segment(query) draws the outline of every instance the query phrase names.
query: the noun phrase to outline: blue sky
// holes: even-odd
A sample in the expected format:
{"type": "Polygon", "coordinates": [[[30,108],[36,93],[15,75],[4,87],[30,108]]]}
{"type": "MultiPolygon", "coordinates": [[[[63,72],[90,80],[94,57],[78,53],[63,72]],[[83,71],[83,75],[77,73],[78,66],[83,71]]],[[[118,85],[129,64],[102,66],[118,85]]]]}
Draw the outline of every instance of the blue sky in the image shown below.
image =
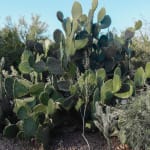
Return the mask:
{"type": "MultiPolygon", "coordinates": [[[[71,14],[71,8],[74,1],[75,0],[1,0],[0,3],[0,27],[4,26],[5,21],[4,21],[6,16],[11,16],[13,21],[17,22],[18,18],[22,16],[24,16],[28,21],[31,16],[31,14],[37,14],[41,16],[41,20],[46,22],[49,26],[49,30],[48,34],[51,35],[53,31],[57,28],[61,28],[61,24],[60,23],[57,19],[56,17],[56,13],[59,9],[63,12],[65,17],[70,16],[71,14]]],[[[97,12],[101,7],[105,7],[108,15],[109,14],[110,15],[112,19],[112,23],[111,28],[115,27],[118,31],[121,31],[128,27],[133,26],[135,21],[143,18],[150,22],[150,0],[103,0],[99,0],[99,5],[97,9],[97,12]]],[[[83,10],[86,14],[91,6],[91,0],[77,0],[82,4],[83,8],[83,10]]],[[[96,15],[98,13],[95,13],[95,17],[96,15]]]]}

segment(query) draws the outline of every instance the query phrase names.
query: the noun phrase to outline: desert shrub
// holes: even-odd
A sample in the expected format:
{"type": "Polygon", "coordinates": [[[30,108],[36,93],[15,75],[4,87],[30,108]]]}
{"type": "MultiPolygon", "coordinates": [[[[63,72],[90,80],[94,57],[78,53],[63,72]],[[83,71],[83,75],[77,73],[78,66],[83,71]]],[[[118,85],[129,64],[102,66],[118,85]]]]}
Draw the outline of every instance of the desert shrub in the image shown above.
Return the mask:
{"type": "Polygon", "coordinates": [[[26,41],[31,40],[36,42],[42,39],[47,39],[47,37],[45,34],[45,33],[47,30],[47,24],[41,21],[40,20],[40,16],[34,15],[33,15],[31,19],[31,24],[27,24],[26,20],[24,18],[20,18],[18,22],[19,23],[14,24],[12,21],[11,17],[7,17],[5,26],[1,29],[0,30],[0,58],[5,57],[6,65],[5,64],[5,69],[8,69],[10,65],[16,66],[19,64],[21,55],[23,51],[26,47],[26,41]]]}
{"type": "Polygon", "coordinates": [[[150,56],[150,41],[149,36],[150,36],[149,32],[150,26],[148,21],[143,19],[143,21],[142,19],[143,25],[141,30],[139,30],[138,34],[135,34],[137,35],[133,38],[131,48],[132,46],[132,50],[133,48],[135,52],[135,56],[136,57],[132,58],[132,64],[133,64],[135,68],[140,66],[144,66],[145,65],[148,60],[149,62],[150,56]]]}
{"type": "Polygon", "coordinates": [[[132,98],[131,104],[128,104],[127,108],[124,113],[120,116],[119,123],[120,130],[119,137],[122,143],[126,143],[134,150],[146,150],[150,149],[150,118],[149,120],[150,112],[150,92],[149,90],[145,92],[136,97],[132,98]]]}
{"type": "Polygon", "coordinates": [[[136,68],[140,66],[144,66],[146,63],[146,62],[150,60],[150,40],[148,36],[149,35],[143,35],[139,37],[138,36],[134,37],[132,45],[132,47],[135,51],[135,56],[133,57],[131,61],[132,61],[132,63],[134,66],[136,68]]]}
{"type": "Polygon", "coordinates": [[[11,27],[7,26],[3,28],[0,32],[0,58],[3,57],[5,57],[5,59],[7,66],[18,64],[20,59],[21,54],[23,50],[23,45],[20,40],[18,32],[16,27],[11,27]]]}

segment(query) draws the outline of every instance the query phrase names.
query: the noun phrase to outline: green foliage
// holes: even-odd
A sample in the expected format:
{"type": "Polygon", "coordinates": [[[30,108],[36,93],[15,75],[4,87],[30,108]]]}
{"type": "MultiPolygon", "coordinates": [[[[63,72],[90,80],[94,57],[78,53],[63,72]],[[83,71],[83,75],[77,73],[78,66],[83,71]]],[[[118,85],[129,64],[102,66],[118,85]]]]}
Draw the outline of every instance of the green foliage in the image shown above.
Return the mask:
{"type": "Polygon", "coordinates": [[[23,50],[24,47],[22,41],[21,43],[17,28],[16,26],[12,24],[11,18],[7,18],[7,21],[5,27],[0,30],[0,58],[5,57],[5,59],[6,63],[5,68],[9,69],[7,68],[11,65],[15,65],[19,63],[21,54],[23,50]]]}
{"type": "Polygon", "coordinates": [[[131,61],[135,68],[143,66],[142,67],[146,66],[145,65],[147,61],[148,62],[150,58],[149,50],[150,48],[150,43],[149,34],[147,32],[149,28],[149,26],[147,22],[143,21],[144,22],[146,22],[143,25],[143,30],[140,30],[140,34],[133,38],[132,43],[132,50],[133,48],[135,52],[135,56],[134,56],[131,61]]]}
{"type": "Polygon", "coordinates": [[[139,30],[142,26],[142,21],[140,20],[135,23],[135,28],[134,26],[135,30],[139,30]]]}
{"type": "Polygon", "coordinates": [[[37,15],[33,15],[31,19],[31,24],[28,25],[25,19],[24,18],[20,18],[17,24],[13,24],[11,17],[7,17],[5,26],[0,30],[0,58],[5,57],[6,63],[5,68],[8,69],[9,69],[10,66],[13,65],[16,67],[19,63],[20,61],[20,57],[22,53],[26,46],[26,44],[25,44],[27,40],[33,40],[37,41],[42,39],[46,39],[47,37],[42,33],[45,33],[47,30],[47,24],[41,21],[40,22],[40,17],[37,15]]]}

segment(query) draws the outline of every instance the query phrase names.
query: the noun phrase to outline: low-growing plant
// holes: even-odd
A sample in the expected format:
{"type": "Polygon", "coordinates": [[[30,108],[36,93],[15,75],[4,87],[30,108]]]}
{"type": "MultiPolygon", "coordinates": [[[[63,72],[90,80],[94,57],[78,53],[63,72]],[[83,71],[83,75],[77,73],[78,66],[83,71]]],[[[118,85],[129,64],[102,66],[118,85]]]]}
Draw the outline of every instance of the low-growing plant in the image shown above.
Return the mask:
{"type": "Polygon", "coordinates": [[[98,102],[95,103],[96,110],[94,115],[95,119],[94,117],[94,123],[95,125],[104,136],[107,141],[108,147],[109,150],[111,150],[111,144],[110,140],[112,136],[114,136],[118,135],[118,119],[119,115],[123,112],[122,111],[121,109],[114,108],[116,107],[107,106],[103,105],[98,102]]]}
{"type": "Polygon", "coordinates": [[[146,92],[144,92],[137,96],[132,98],[131,102],[126,106],[126,110],[124,110],[124,113],[120,114],[119,119],[119,129],[120,127],[119,137],[121,142],[124,143],[128,144],[133,150],[146,150],[150,149],[150,118],[149,120],[150,112],[150,93],[148,89],[146,92]]]}

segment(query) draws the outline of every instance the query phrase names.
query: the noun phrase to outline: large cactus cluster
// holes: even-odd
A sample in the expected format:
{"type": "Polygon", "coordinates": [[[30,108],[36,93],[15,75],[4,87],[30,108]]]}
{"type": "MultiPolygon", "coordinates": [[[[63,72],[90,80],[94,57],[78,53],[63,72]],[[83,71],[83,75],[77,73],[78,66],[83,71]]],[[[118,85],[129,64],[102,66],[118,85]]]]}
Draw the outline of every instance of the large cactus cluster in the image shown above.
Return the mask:
{"type": "MultiPolygon", "coordinates": [[[[100,30],[106,28],[111,24],[111,20],[109,16],[107,15],[106,14],[105,8],[102,8],[99,12],[97,18],[97,23],[93,23],[94,13],[98,5],[98,0],[93,0],[91,9],[90,10],[88,15],[84,14],[82,11],[82,7],[80,3],[76,1],[74,3],[72,9],[72,16],[70,19],[69,17],[65,18],[64,17],[63,13],[60,11],[57,12],[57,16],[58,20],[62,23],[62,26],[65,32],[65,36],[61,30],[57,29],[54,32],[54,41],[60,45],[61,55],[61,59],[64,65],[66,66],[69,61],[73,58],[77,64],[77,61],[82,61],[81,58],[83,54],[84,56],[84,52],[87,53],[92,50],[92,45],[94,37],[96,40],[99,36],[100,30]],[[78,50],[79,52],[80,50],[79,54],[81,54],[82,55],[78,55],[78,50]],[[66,59],[66,61],[63,60],[66,59]],[[76,57],[81,57],[79,58],[76,57]]],[[[89,53],[88,56],[89,58],[89,53]]]]}
{"type": "Polygon", "coordinates": [[[146,82],[150,77],[150,63],[147,63],[145,69],[141,67],[137,69],[134,76],[127,77],[130,66],[130,59],[133,54],[129,46],[136,30],[140,28],[142,24],[141,21],[136,22],[134,27],[126,30],[122,42],[121,42],[110,32],[102,34],[101,30],[109,27],[111,23],[111,18],[106,13],[105,8],[101,8],[98,13],[96,22],[94,22],[94,14],[98,4],[98,0],[92,0],[92,6],[87,15],[83,13],[81,4],[79,2],[75,1],[72,7],[72,16],[65,18],[61,11],[57,11],[57,18],[62,24],[64,32],[59,29],[56,29],[53,34],[54,42],[50,46],[50,41],[45,41],[45,46],[33,41],[27,41],[25,49],[22,54],[20,63],[18,66],[17,70],[11,69],[12,73],[11,75],[3,70],[4,63],[3,58],[0,63],[0,121],[5,113],[3,105],[10,105],[17,118],[13,121],[8,117],[3,119],[5,126],[3,134],[8,137],[34,138],[41,141],[46,145],[48,144],[52,130],[52,129],[62,122],[62,112],[68,112],[72,109],[79,111],[79,110],[83,111],[83,106],[87,105],[90,115],[90,119],[95,119],[93,114],[97,113],[97,116],[102,115],[102,120],[96,119],[103,124],[102,128],[105,128],[105,119],[109,125],[110,123],[107,114],[100,114],[97,109],[101,109],[98,104],[103,105],[101,106],[116,104],[116,99],[126,99],[136,93],[136,89],[146,87],[146,82]],[[8,98],[8,104],[5,103],[8,98]],[[96,103],[98,107],[94,107],[96,103]],[[61,119],[57,117],[61,115],[61,119]]]}
{"type": "Polygon", "coordinates": [[[102,34],[101,30],[108,28],[111,24],[111,20],[110,16],[106,14],[105,8],[101,8],[98,12],[97,17],[97,22],[94,22],[94,14],[96,9],[98,5],[98,0],[92,0],[92,6],[87,15],[82,12],[82,7],[79,2],[75,1],[72,8],[72,18],[67,17],[66,19],[61,11],[57,11],[57,18],[62,24],[64,30],[64,34],[61,30],[57,29],[54,32],[54,38],[55,42],[59,44],[60,50],[60,58],[64,66],[67,66],[68,62],[71,60],[75,62],[81,72],[83,72],[89,68],[93,70],[97,69],[101,67],[105,68],[106,72],[112,72],[117,65],[121,65],[123,72],[127,72],[129,68],[129,59],[133,56],[133,52],[129,46],[136,30],[140,29],[142,25],[141,21],[136,21],[134,28],[129,28],[125,31],[123,40],[121,42],[114,37],[112,33],[108,29],[108,34],[102,34]]]}

